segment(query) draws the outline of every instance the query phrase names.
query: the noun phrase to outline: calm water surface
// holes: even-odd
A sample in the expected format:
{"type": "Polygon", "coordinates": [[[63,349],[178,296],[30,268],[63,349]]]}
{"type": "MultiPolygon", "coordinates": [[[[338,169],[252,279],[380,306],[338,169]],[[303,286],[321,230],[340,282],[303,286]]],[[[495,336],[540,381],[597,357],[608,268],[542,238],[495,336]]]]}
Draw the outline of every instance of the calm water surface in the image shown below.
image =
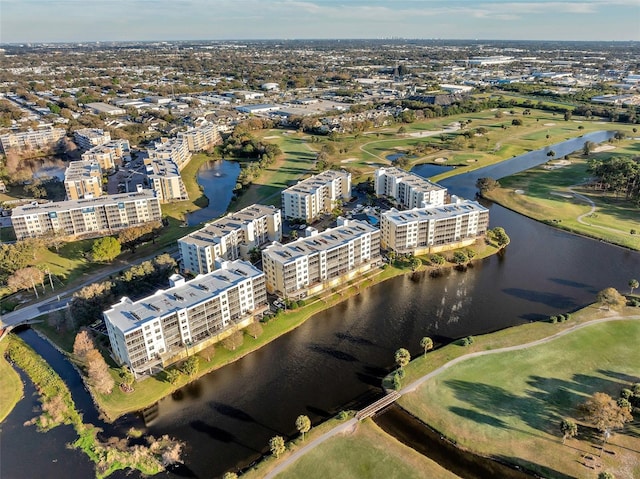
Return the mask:
{"type": "Polygon", "coordinates": [[[200,167],[197,174],[197,181],[202,187],[205,195],[209,201],[208,206],[187,215],[187,222],[190,227],[219,217],[225,213],[232,198],[234,188],[240,172],[240,166],[238,162],[221,160],[207,162],[200,167]]]}
{"type": "MultiPolygon", "coordinates": [[[[628,279],[640,270],[640,254],[555,230],[489,203],[492,226],[504,226],[513,241],[503,254],[486,259],[464,272],[448,269],[435,279],[423,273],[399,277],[365,290],[336,307],[318,314],[294,331],[278,339],[245,358],[206,376],[173,396],[163,399],[149,414],[148,429],[153,434],[169,434],[187,442],[184,467],[175,477],[209,478],[247,465],[265,452],[268,439],[277,434],[288,436],[295,433],[294,420],[300,414],[307,414],[315,423],[344,409],[357,408],[379,396],[381,379],[393,365],[393,352],[400,347],[407,347],[414,355],[420,352],[419,339],[429,334],[439,346],[465,335],[476,335],[535,320],[578,308],[592,301],[597,291],[609,286],[625,289],[628,279]]],[[[455,194],[470,198],[475,192],[475,177],[492,175],[477,172],[442,182],[455,194]]],[[[14,474],[27,456],[3,454],[2,469],[14,474]]],[[[19,445],[33,443],[34,439],[23,435],[29,428],[12,428],[19,445]]],[[[22,416],[14,411],[7,422],[22,424],[22,416]]],[[[561,144],[552,147],[561,156],[561,144]]],[[[579,150],[586,139],[574,143],[579,150]]],[[[45,472],[49,464],[44,461],[40,465],[45,472]]],[[[502,172],[494,169],[494,177],[499,178],[502,172]]],[[[39,438],[39,446],[48,444],[39,438]]]]}

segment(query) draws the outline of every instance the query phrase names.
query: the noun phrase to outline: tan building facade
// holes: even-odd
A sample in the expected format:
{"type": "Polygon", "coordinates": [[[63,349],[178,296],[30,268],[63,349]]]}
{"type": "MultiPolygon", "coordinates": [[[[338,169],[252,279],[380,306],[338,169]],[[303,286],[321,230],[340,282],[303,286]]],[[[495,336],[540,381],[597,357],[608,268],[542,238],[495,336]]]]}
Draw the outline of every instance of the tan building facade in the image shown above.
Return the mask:
{"type": "Polygon", "coordinates": [[[446,200],[446,188],[439,185],[417,175],[392,166],[391,168],[381,168],[375,171],[374,186],[375,194],[381,196],[385,196],[396,201],[399,207],[403,209],[421,208],[427,206],[436,206],[444,204],[446,200]]]}
{"type": "Polygon", "coordinates": [[[0,135],[0,146],[1,152],[5,154],[12,151],[20,153],[29,150],[38,150],[55,146],[66,134],[65,130],[60,128],[53,128],[49,129],[42,129],[23,132],[9,133],[0,135]]]}
{"type": "Polygon", "coordinates": [[[281,193],[282,212],[285,219],[298,219],[311,222],[321,214],[331,212],[340,200],[349,200],[351,196],[351,173],[344,171],[329,170],[301,181],[297,184],[285,190],[281,193]]]}
{"type": "Polygon", "coordinates": [[[70,162],[65,172],[64,182],[67,200],[77,200],[87,198],[97,198],[103,194],[102,187],[102,170],[99,164],[95,162],[83,160],[79,161],[70,162]]]}

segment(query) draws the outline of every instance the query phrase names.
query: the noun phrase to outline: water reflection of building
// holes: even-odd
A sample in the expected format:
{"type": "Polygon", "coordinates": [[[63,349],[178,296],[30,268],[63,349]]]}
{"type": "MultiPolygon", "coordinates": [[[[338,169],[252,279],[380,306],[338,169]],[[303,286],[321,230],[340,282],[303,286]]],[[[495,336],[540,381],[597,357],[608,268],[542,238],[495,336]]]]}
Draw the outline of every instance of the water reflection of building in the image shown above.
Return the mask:
{"type": "Polygon", "coordinates": [[[269,242],[280,241],[282,237],[282,223],[280,210],[272,206],[255,204],[241,210],[218,219],[208,224],[199,230],[177,240],[182,260],[182,270],[193,273],[206,274],[216,269],[216,260],[235,260],[241,258],[246,260],[250,259],[250,251],[254,248],[258,248],[269,242]]]}
{"type": "Polygon", "coordinates": [[[295,299],[315,294],[321,291],[341,284],[356,277],[380,264],[380,231],[366,222],[338,218],[338,226],[319,233],[311,229],[311,236],[300,239],[285,245],[274,243],[263,250],[262,258],[268,292],[295,299]]]}
{"type": "Polygon", "coordinates": [[[171,287],[135,302],[126,297],[103,313],[114,356],[119,363],[126,364],[137,374],[152,374],[169,365],[201,350],[253,322],[268,307],[264,273],[247,262],[237,261],[224,263],[220,269],[206,275],[199,275],[189,281],[176,274],[170,280],[171,287]]]}

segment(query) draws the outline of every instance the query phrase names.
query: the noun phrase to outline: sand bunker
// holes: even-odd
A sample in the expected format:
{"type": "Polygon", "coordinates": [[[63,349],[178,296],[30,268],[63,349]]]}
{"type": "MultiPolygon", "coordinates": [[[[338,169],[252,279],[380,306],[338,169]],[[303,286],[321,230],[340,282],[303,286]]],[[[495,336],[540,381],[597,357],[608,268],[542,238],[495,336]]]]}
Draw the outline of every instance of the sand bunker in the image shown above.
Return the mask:
{"type": "Polygon", "coordinates": [[[545,123],[544,126],[554,126],[557,124],[553,123],[545,123]]]}
{"type": "Polygon", "coordinates": [[[593,153],[597,153],[601,152],[608,151],[615,149],[616,147],[612,145],[600,145],[592,150],[593,153]]]}
{"type": "Polygon", "coordinates": [[[469,159],[465,161],[468,163],[473,163],[479,161],[476,159],[469,159]]]}
{"type": "Polygon", "coordinates": [[[280,137],[276,135],[272,136],[267,136],[263,138],[265,139],[276,139],[280,137]]]}
{"type": "Polygon", "coordinates": [[[356,161],[358,161],[358,159],[356,158],[349,158],[342,160],[341,163],[348,163],[356,161]]]}
{"type": "Polygon", "coordinates": [[[569,199],[573,198],[573,195],[571,194],[566,193],[562,192],[555,192],[553,191],[549,193],[552,195],[559,196],[563,198],[569,199]]]}
{"type": "Polygon", "coordinates": [[[513,191],[515,192],[513,193],[521,195],[525,193],[525,191],[521,189],[517,189],[513,191]]]}
{"type": "Polygon", "coordinates": [[[544,165],[543,168],[549,170],[558,169],[571,164],[571,162],[567,160],[558,160],[554,162],[544,165]]]}
{"type": "Polygon", "coordinates": [[[441,158],[436,158],[434,161],[434,163],[445,163],[447,162],[447,158],[439,157],[441,158]]]}

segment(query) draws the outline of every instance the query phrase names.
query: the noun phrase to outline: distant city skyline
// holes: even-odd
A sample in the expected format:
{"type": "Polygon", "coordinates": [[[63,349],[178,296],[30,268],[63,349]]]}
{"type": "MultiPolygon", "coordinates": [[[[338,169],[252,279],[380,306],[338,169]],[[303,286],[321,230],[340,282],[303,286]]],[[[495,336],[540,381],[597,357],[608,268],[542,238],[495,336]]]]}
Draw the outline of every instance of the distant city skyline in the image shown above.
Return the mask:
{"type": "Polygon", "coordinates": [[[0,43],[129,41],[291,39],[422,38],[427,39],[440,38],[444,39],[617,41],[640,40],[640,0],[305,0],[6,0],[0,0],[0,43]]]}

